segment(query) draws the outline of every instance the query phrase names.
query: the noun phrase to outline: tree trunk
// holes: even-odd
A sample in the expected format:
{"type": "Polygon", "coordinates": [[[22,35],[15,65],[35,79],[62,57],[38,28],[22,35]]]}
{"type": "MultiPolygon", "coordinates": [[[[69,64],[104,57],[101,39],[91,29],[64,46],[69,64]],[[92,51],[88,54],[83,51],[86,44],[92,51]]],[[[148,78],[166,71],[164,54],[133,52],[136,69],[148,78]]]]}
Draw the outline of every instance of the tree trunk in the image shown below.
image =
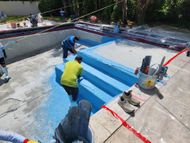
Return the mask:
{"type": "Polygon", "coordinates": [[[70,8],[68,6],[72,3],[69,3],[69,0],[62,0],[62,1],[64,8],[64,9],[66,16],[69,16],[70,14],[70,8]]]}
{"type": "Polygon", "coordinates": [[[127,4],[127,0],[125,0],[123,1],[122,12],[122,21],[125,26],[127,23],[127,11],[128,9],[127,4]]]}
{"type": "Polygon", "coordinates": [[[137,0],[137,21],[138,25],[141,25],[145,23],[145,21],[146,11],[151,1],[152,2],[154,1],[152,0],[137,0]]]}

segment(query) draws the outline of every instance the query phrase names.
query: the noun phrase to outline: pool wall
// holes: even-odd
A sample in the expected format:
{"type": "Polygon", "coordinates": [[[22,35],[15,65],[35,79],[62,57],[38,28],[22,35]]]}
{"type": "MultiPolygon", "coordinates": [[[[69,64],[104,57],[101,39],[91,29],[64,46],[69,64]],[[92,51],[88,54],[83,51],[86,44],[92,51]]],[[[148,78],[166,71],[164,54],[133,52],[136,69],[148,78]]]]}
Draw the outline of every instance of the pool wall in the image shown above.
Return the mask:
{"type": "Polygon", "coordinates": [[[9,41],[20,40],[18,43],[10,45],[6,48],[6,52],[8,56],[7,58],[7,62],[10,63],[16,61],[16,60],[25,58],[29,56],[32,56],[41,51],[45,51],[46,50],[51,49],[54,47],[61,47],[61,41],[66,37],[70,35],[74,35],[77,36],[85,42],[85,43],[82,44],[87,44],[89,40],[90,41],[90,45],[87,46],[93,46],[91,45],[94,41],[93,47],[94,46],[103,42],[107,42],[108,41],[113,40],[113,38],[105,37],[105,38],[102,36],[97,34],[91,33],[76,29],[72,28],[68,29],[62,30],[55,31],[39,34],[28,35],[26,36],[30,36],[25,38],[24,36],[14,37],[10,38],[0,39],[0,43],[1,41],[4,45],[5,44],[9,41]]]}

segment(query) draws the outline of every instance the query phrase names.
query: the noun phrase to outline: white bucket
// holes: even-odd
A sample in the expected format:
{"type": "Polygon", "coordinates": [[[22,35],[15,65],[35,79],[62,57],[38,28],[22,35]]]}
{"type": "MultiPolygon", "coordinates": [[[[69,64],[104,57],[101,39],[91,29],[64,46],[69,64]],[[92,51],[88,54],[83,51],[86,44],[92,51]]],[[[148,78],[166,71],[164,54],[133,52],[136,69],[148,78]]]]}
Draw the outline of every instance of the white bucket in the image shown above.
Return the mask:
{"type": "Polygon", "coordinates": [[[151,75],[145,74],[140,71],[139,73],[139,77],[138,84],[142,89],[153,89],[155,86],[157,79],[157,75],[151,75]]]}

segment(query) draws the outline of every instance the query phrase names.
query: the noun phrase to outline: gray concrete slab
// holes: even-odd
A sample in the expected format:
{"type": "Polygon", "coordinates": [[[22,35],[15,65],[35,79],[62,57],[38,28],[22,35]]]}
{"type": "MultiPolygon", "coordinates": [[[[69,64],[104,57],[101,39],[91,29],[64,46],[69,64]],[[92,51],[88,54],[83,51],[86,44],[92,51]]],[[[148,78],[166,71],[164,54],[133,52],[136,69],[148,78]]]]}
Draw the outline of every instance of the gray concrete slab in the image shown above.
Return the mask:
{"type": "Polygon", "coordinates": [[[158,102],[162,105],[174,116],[183,124],[189,129],[190,129],[190,106],[189,108],[190,102],[190,89],[189,91],[190,83],[190,64],[188,63],[186,63],[174,76],[168,83],[165,87],[161,89],[161,92],[166,95],[168,95],[164,97],[164,100],[158,100],[158,102]],[[184,72],[185,71],[187,72],[184,72]]]}
{"type": "MultiPolygon", "coordinates": [[[[159,143],[177,143],[181,142],[186,143],[188,142],[190,138],[190,134],[189,130],[185,127],[173,116],[159,104],[156,102],[155,98],[151,98],[147,103],[142,106],[140,110],[138,110],[135,116],[135,117],[129,119],[127,122],[143,135],[152,142],[159,143]]],[[[129,130],[124,127],[121,128],[121,129],[112,135],[108,141],[109,143],[109,140],[115,140],[115,142],[120,142],[120,140],[124,140],[127,142],[136,142],[135,134],[131,135],[131,132],[126,133],[126,130],[129,130]],[[125,133],[126,135],[125,136],[121,136],[120,132],[121,133],[125,133]],[[133,136],[131,137],[127,138],[129,137],[128,136],[133,136]]]]}
{"type": "Polygon", "coordinates": [[[49,85],[49,79],[54,70],[54,66],[62,62],[62,58],[60,50],[53,49],[44,53],[10,64],[8,67],[10,75],[13,78],[9,82],[0,86],[0,128],[7,130],[15,131],[29,137],[32,135],[26,130],[32,127],[28,126],[33,120],[33,114],[43,100],[50,94],[51,88],[49,85]]]}
{"type": "MultiPolygon", "coordinates": [[[[37,130],[38,126],[35,121],[35,114],[38,109],[43,101],[45,101],[52,89],[49,83],[50,76],[51,76],[55,69],[55,65],[59,64],[63,62],[62,57],[62,49],[58,47],[53,49],[37,55],[8,65],[8,68],[10,75],[12,78],[8,83],[4,84],[0,81],[0,129],[14,131],[19,133],[29,138],[33,138],[33,135],[41,133],[37,130]]],[[[82,45],[78,50],[82,49],[87,47],[82,45]]]]}
{"type": "Polygon", "coordinates": [[[130,131],[124,127],[122,125],[121,128],[118,129],[115,134],[112,135],[109,139],[104,142],[106,143],[143,143],[143,141],[142,141],[137,137],[130,131]]]}
{"type": "MultiPolygon", "coordinates": [[[[183,54],[173,61],[169,67],[169,71],[172,70],[173,74],[166,84],[160,87],[159,92],[163,97],[162,99],[159,98],[156,93],[151,95],[144,103],[141,108],[137,110],[134,117],[130,117],[126,122],[143,135],[152,142],[161,143],[171,143],[169,142],[176,143],[181,142],[185,143],[189,142],[190,136],[190,130],[189,125],[190,117],[189,115],[190,111],[188,106],[190,97],[189,86],[190,88],[189,81],[190,74],[189,70],[190,66],[189,63],[190,59],[183,54]],[[183,57],[183,64],[180,60],[183,57]],[[178,67],[179,68],[175,68],[174,65],[178,67]]],[[[109,137],[106,141],[107,142],[140,142],[135,135],[125,127],[122,126],[114,132],[109,137]]],[[[138,88],[134,92],[139,93],[138,88]]],[[[140,92],[141,94],[144,92],[140,92]]]]}
{"type": "Polygon", "coordinates": [[[161,48],[147,44],[146,44],[135,42],[124,40],[123,40],[119,42],[113,42],[109,44],[101,46],[101,47],[94,50],[94,52],[104,57],[113,61],[121,64],[128,67],[135,69],[138,67],[140,67],[142,63],[142,60],[145,56],[150,55],[152,56],[152,60],[151,64],[159,64],[164,55],[165,57],[166,55],[166,60],[167,60],[174,55],[177,52],[161,48]]]}

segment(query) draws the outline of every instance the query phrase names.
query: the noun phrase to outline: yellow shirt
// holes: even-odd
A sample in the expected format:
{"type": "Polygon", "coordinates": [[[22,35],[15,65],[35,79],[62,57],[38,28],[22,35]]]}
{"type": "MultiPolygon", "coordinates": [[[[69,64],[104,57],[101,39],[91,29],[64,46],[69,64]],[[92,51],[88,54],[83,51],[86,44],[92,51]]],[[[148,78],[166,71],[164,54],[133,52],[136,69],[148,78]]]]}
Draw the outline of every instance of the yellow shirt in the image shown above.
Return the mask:
{"type": "Polygon", "coordinates": [[[78,64],[78,61],[74,60],[74,61],[67,62],[65,65],[64,72],[61,77],[61,84],[67,86],[72,87],[76,87],[78,86],[77,81],[78,77],[81,76],[82,72],[83,68],[82,70],[82,66],[79,62],[78,64]]]}

